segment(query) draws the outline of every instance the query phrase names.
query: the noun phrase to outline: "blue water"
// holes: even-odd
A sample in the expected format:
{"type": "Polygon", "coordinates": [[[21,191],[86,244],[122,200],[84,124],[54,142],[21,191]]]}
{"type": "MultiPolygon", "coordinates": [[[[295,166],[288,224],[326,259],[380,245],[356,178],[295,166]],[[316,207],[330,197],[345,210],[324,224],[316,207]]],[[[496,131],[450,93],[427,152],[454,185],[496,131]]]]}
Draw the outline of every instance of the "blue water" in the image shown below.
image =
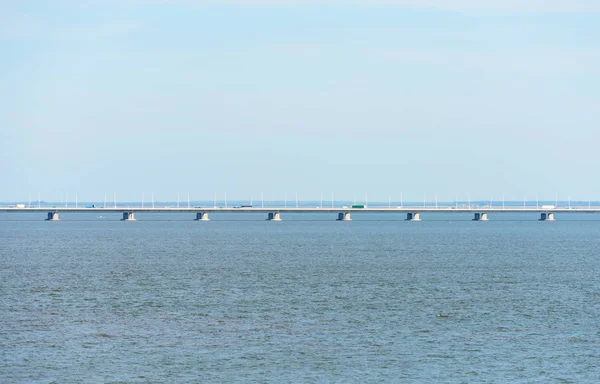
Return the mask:
{"type": "Polygon", "coordinates": [[[556,222],[538,222],[535,215],[492,215],[489,222],[472,222],[469,215],[424,215],[422,222],[406,222],[396,215],[353,215],[353,222],[336,222],[328,215],[284,215],[282,223],[266,222],[261,215],[211,214],[212,222],[195,222],[185,214],[138,214],[136,222],[121,222],[118,215],[62,214],[60,222],[44,222],[42,214],[0,214],[0,381],[4,383],[97,382],[275,382],[457,382],[596,383],[600,375],[600,222],[592,215],[559,215],[556,222]]]}

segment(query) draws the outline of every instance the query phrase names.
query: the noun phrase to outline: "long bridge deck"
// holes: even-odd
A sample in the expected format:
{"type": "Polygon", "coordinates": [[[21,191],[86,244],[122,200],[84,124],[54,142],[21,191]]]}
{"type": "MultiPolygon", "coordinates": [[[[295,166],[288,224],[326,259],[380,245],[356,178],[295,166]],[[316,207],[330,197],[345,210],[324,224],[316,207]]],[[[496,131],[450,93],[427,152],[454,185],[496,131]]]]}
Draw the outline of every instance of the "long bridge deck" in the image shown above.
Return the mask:
{"type": "Polygon", "coordinates": [[[47,212],[51,211],[67,213],[84,212],[108,212],[119,213],[123,212],[170,213],[206,212],[213,213],[264,213],[275,212],[288,213],[333,213],[341,212],[386,213],[430,212],[441,213],[473,213],[477,212],[498,213],[540,213],[544,212],[565,213],[600,213],[600,207],[558,207],[554,208],[532,207],[457,207],[377,207],[353,208],[344,206],[336,207],[230,207],[179,207],[132,207],[118,206],[114,207],[77,208],[73,207],[31,207],[27,208],[5,207],[0,207],[0,212],[47,212]]]}
{"type": "Polygon", "coordinates": [[[135,214],[142,213],[196,213],[196,220],[208,221],[208,213],[266,213],[268,220],[280,221],[282,213],[322,213],[337,214],[337,219],[343,221],[349,221],[352,213],[387,213],[406,214],[406,219],[410,221],[420,221],[420,215],[426,213],[472,213],[475,221],[488,221],[488,214],[507,213],[538,213],[542,221],[554,221],[554,215],[560,213],[600,213],[600,207],[473,207],[376,207],[354,208],[345,206],[335,207],[159,207],[118,207],[94,207],[90,208],[68,207],[0,207],[0,212],[24,213],[29,212],[47,212],[47,220],[59,220],[59,213],[79,213],[84,212],[93,213],[123,213],[123,220],[135,220],[135,214]]]}

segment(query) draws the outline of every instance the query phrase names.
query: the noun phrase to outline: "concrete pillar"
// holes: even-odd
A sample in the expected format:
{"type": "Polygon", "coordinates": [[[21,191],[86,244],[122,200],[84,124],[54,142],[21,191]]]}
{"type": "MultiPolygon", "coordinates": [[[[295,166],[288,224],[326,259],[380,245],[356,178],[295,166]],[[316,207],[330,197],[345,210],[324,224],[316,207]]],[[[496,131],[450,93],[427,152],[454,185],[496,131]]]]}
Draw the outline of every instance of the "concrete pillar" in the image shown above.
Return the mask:
{"type": "Polygon", "coordinates": [[[338,221],[351,221],[351,217],[349,212],[338,213],[338,221]]]}
{"type": "Polygon", "coordinates": [[[196,215],[196,221],[210,221],[209,217],[207,212],[198,212],[196,215]]]}
{"type": "Polygon", "coordinates": [[[135,219],[134,212],[123,212],[122,220],[125,221],[135,221],[135,219]]]}
{"type": "Polygon", "coordinates": [[[410,212],[406,214],[408,215],[407,216],[406,220],[409,221],[420,221],[420,213],[416,212],[410,212]]]}
{"type": "Polygon", "coordinates": [[[474,213],[474,216],[473,221],[488,221],[488,214],[484,212],[483,213],[477,212],[478,213],[474,213]]]}
{"type": "Polygon", "coordinates": [[[59,213],[55,211],[53,212],[48,212],[46,221],[58,221],[59,219],[59,213]]]}
{"type": "Polygon", "coordinates": [[[543,214],[542,212],[539,220],[542,221],[555,221],[554,214],[555,213],[548,213],[544,212],[543,214]]]}

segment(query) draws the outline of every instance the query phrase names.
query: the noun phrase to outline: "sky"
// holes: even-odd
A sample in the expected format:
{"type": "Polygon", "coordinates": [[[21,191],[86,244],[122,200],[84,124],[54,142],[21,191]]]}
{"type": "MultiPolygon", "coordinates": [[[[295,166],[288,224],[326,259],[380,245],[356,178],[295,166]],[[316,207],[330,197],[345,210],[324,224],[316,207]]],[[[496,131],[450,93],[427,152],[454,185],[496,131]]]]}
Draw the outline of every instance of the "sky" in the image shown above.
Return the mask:
{"type": "Polygon", "coordinates": [[[456,0],[304,0],[167,0],[0,1],[0,201],[38,199],[60,201],[77,193],[80,201],[101,201],[105,192],[121,201],[137,201],[153,192],[157,200],[176,200],[177,193],[195,200],[212,200],[214,193],[233,199],[281,199],[298,194],[300,200],[319,200],[321,194],[342,199],[399,200],[402,193],[404,201],[471,199],[547,199],[600,200],[600,131],[600,3],[596,0],[456,0]]]}

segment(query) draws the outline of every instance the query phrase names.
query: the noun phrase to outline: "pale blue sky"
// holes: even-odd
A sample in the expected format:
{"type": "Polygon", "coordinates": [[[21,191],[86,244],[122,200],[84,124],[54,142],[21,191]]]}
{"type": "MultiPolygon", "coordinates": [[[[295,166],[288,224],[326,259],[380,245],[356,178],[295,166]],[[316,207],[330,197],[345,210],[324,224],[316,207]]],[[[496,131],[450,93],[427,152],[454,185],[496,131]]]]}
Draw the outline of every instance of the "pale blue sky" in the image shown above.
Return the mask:
{"type": "Polygon", "coordinates": [[[461,198],[499,199],[503,190],[507,199],[546,198],[600,199],[600,153],[598,149],[600,106],[600,1],[454,1],[431,0],[327,1],[116,1],[0,1],[0,201],[26,199],[29,193],[47,200],[61,200],[78,192],[80,200],[99,200],[116,190],[119,200],[140,200],[142,192],[164,200],[191,193],[193,199],[211,199],[215,191],[232,199],[255,198],[282,199],[298,192],[301,199],[317,199],[334,191],[338,198],[361,198],[367,190],[371,200],[399,199],[401,190],[405,200],[422,200],[425,192],[430,199],[453,200],[458,192],[461,198]]]}

